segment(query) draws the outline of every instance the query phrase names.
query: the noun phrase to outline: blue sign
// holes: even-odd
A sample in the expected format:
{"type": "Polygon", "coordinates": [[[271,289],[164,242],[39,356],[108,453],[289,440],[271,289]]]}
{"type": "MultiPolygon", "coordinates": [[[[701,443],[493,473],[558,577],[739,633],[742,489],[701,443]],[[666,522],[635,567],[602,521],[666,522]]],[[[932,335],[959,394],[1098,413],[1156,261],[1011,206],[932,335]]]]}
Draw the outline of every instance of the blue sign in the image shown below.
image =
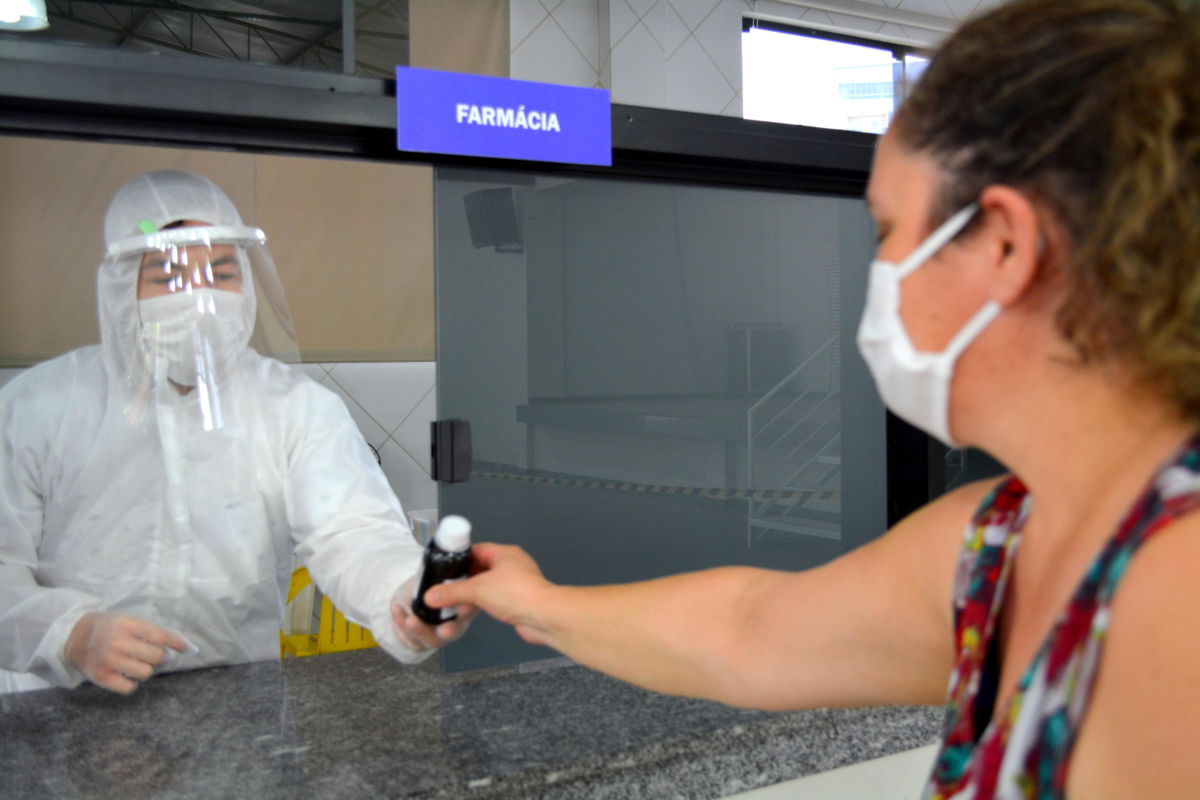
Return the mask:
{"type": "Polygon", "coordinates": [[[397,149],[408,151],[609,166],[612,162],[610,100],[609,91],[404,67],[396,67],[397,149]]]}

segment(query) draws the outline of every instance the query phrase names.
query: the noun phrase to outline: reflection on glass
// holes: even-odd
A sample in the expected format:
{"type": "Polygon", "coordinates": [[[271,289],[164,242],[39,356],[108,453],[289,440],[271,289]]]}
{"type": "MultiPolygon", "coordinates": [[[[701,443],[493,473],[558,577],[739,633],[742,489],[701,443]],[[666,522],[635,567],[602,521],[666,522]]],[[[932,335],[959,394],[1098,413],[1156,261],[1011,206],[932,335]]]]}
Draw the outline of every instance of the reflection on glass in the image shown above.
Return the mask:
{"type": "MultiPolygon", "coordinates": [[[[439,376],[439,417],[471,420],[475,466],[471,481],[441,487],[441,511],[471,517],[480,538],[518,543],[531,550],[553,580],[577,583],[612,582],[735,563],[798,569],[820,563],[881,532],[883,524],[846,523],[845,508],[884,509],[869,450],[882,451],[882,411],[857,356],[848,364],[870,245],[870,230],[860,199],[607,180],[501,176],[442,170],[437,181],[439,376]],[[848,450],[843,433],[851,413],[859,420],[848,450]],[[849,318],[843,312],[843,291],[854,291],[849,318]],[[863,391],[846,392],[847,380],[861,381],[863,391]]],[[[543,656],[486,623],[445,657],[450,669],[543,656]]]]}
{"type": "Polygon", "coordinates": [[[227,0],[186,5],[168,0],[105,2],[98,0],[47,3],[50,28],[39,32],[21,34],[23,40],[62,41],[148,53],[166,53],[216,59],[385,78],[393,76],[395,66],[409,62],[409,0],[355,0],[353,34],[348,39],[343,32],[342,0],[257,0],[250,2],[227,0]]]}

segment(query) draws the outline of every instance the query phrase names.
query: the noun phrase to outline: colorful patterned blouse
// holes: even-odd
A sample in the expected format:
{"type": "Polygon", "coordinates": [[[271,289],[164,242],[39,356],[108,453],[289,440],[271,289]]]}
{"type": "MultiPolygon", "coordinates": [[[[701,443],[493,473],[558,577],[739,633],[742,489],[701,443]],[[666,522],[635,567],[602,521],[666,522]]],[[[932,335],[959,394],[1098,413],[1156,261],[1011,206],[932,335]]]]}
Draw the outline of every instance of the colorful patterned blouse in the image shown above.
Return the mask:
{"type": "Polygon", "coordinates": [[[980,506],[967,528],[955,579],[954,602],[958,654],[950,681],[942,745],[924,795],[929,800],[1053,800],[1064,797],[1072,747],[1086,711],[1107,631],[1112,597],[1128,564],[1139,545],[1167,523],[1200,506],[1200,437],[1189,442],[1161,469],[1102,550],[1017,685],[1014,698],[1006,708],[995,708],[1001,656],[995,635],[1022,528],[1033,501],[1020,481],[1013,477],[997,487],[980,506]]]}

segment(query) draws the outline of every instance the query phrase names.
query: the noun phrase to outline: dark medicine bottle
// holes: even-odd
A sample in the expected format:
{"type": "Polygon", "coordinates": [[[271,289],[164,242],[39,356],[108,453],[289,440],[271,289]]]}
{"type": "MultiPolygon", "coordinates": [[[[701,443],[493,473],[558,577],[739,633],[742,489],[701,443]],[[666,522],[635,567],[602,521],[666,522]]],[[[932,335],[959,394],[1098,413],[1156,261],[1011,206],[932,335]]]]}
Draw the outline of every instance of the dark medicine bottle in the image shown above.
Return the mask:
{"type": "Polygon", "coordinates": [[[413,612],[421,621],[432,626],[455,619],[457,615],[451,608],[442,609],[432,608],[424,603],[425,593],[434,585],[467,577],[471,563],[470,548],[471,523],[462,516],[449,515],[442,519],[435,534],[427,545],[423,559],[421,571],[416,581],[411,607],[413,612]]]}

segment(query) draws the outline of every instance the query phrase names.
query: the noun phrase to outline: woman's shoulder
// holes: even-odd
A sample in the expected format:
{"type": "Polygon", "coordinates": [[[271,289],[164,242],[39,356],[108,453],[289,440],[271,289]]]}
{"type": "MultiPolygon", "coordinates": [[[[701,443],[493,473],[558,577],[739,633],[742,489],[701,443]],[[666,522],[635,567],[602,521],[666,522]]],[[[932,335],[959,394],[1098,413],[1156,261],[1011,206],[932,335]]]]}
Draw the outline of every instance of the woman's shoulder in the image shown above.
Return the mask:
{"type": "Polygon", "coordinates": [[[1172,521],[1146,540],[1132,557],[1113,596],[1100,667],[1089,708],[1075,749],[1069,783],[1070,797],[1200,797],[1200,763],[1194,759],[1195,738],[1200,731],[1200,692],[1196,692],[1196,679],[1200,672],[1200,631],[1194,621],[1200,618],[1200,509],[1172,521]]]}

